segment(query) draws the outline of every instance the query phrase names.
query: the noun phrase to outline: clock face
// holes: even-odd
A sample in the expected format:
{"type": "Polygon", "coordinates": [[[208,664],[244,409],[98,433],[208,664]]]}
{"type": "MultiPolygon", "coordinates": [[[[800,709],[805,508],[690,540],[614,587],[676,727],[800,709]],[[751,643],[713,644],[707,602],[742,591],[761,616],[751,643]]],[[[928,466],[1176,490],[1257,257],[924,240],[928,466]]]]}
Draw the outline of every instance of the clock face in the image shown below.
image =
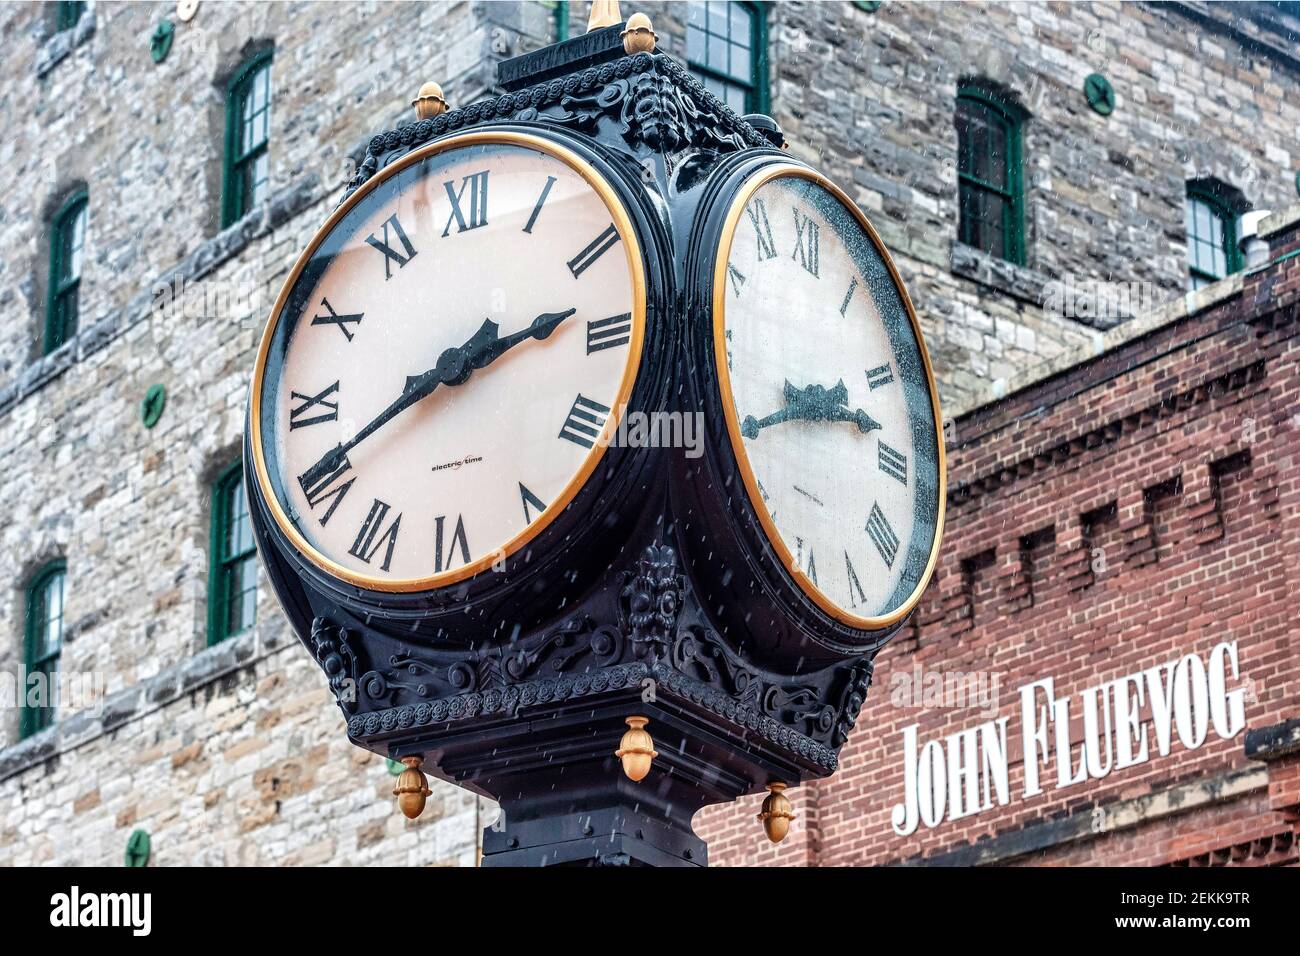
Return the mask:
{"type": "Polygon", "coordinates": [[[343,580],[380,590],[417,590],[442,586],[487,568],[531,539],[570,501],[597,464],[633,384],[643,337],[645,294],[640,252],[626,214],[607,184],[576,156],[532,136],[480,132],[420,150],[373,179],[337,211],[298,263],[267,328],[253,381],[254,462],[277,523],[313,562],[343,580]]]}
{"type": "Polygon", "coordinates": [[[715,271],[715,352],[731,441],[752,503],[771,542],[799,586],[834,618],[863,630],[887,626],[909,611],[929,577],[942,516],[943,463],[932,378],[914,315],[885,252],[865,220],[822,178],[784,167],[752,181],[732,208],[715,271]]]}

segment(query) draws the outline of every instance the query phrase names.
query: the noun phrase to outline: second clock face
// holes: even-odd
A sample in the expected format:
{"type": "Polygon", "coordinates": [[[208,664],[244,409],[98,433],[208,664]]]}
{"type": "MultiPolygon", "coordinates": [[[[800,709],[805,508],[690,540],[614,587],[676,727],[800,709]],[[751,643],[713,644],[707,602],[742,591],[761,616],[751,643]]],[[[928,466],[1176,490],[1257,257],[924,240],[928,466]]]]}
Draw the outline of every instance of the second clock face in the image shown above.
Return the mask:
{"type": "Polygon", "coordinates": [[[441,586],[481,570],[533,537],[576,493],[595,466],[634,381],[643,334],[644,288],[640,255],[627,218],[613,193],[581,161],[539,141],[473,135],[412,157],[341,207],[302,263],[267,332],[254,392],[255,459],[282,527],[314,561],[344,580],[382,590],[410,590],[441,586]]]}
{"type": "Polygon", "coordinates": [[[734,207],[715,273],[715,350],[729,430],[750,498],[770,540],[797,583],[829,614],[862,629],[884,627],[911,607],[927,579],[939,530],[942,463],[937,413],[928,364],[910,308],[877,240],[846,202],[815,178],[788,172],[764,179],[734,207]]]}

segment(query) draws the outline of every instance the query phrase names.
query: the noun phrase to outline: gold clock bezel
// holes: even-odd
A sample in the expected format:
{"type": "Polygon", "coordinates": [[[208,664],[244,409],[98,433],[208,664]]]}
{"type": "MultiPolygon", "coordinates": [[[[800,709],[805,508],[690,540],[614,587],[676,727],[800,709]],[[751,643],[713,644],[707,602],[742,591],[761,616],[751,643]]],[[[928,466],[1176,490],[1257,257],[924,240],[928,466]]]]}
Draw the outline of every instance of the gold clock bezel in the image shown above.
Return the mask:
{"type": "Polygon", "coordinates": [[[521,549],[543,532],[566,508],[596,470],[630,396],[639,371],[645,334],[647,283],[640,244],[631,218],[611,185],[584,159],[567,147],[535,134],[506,131],[478,131],[459,135],[421,147],[375,174],[329,216],[294,264],[274,304],[263,331],[253,371],[250,411],[252,457],[257,482],[277,527],[307,560],[330,576],[347,583],[379,592],[402,593],[434,590],[466,580],[521,549]],[[263,380],[270,348],[285,305],[296,282],[318,248],[334,227],[366,196],[404,169],[440,153],[477,145],[512,145],[535,149],[562,162],[581,176],[603,200],[622,241],[632,282],[632,307],[633,327],[627,361],[612,414],[583,463],[553,502],[533,521],[503,545],[459,568],[419,578],[389,579],[356,572],[323,555],[292,525],[272,485],[264,458],[261,422],[263,380]]]}
{"type": "Polygon", "coordinates": [[[915,309],[893,261],[875,229],[856,203],[827,177],[809,168],[783,162],[765,167],[746,180],[733,199],[722,228],[713,273],[713,331],[714,363],[718,377],[720,399],[730,443],[751,504],[768,541],[799,589],[832,618],[847,626],[866,631],[876,631],[892,626],[912,611],[930,580],[936,566],[944,526],[946,506],[946,462],[941,411],[931,362],[915,309]],[[740,423],[732,395],[731,380],[726,361],[726,271],[739,221],[752,196],[763,186],[778,178],[801,178],[824,188],[853,215],[881,256],[900,293],[900,297],[916,337],[926,375],[934,417],[938,469],[935,531],[928,562],[916,587],[898,608],[886,615],[867,617],[851,614],[827,595],[802,572],[767,510],[744,447],[740,423]]]}

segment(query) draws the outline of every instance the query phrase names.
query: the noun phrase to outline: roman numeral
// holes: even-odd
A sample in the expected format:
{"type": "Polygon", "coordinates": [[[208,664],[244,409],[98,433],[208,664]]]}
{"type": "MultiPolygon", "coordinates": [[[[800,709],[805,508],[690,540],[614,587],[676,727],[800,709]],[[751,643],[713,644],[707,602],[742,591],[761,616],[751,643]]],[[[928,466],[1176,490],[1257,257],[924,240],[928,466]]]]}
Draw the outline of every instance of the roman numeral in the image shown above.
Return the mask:
{"type": "Polygon", "coordinates": [[[588,320],[587,325],[587,354],[624,345],[630,341],[631,317],[630,312],[599,320],[588,320]]]}
{"type": "Polygon", "coordinates": [[[891,568],[899,547],[899,539],[876,503],[873,503],[865,529],[886,565],[891,568]]]}
{"type": "Polygon", "coordinates": [[[758,260],[763,261],[773,258],[777,255],[765,206],[764,200],[760,198],[755,200],[745,209],[754,227],[756,237],[758,260]]]}
{"type": "Polygon", "coordinates": [[[324,325],[333,325],[337,326],[349,342],[354,338],[354,333],[347,328],[347,324],[359,324],[363,317],[363,313],[339,315],[326,298],[322,298],[322,306],[328,311],[329,315],[319,315],[312,318],[311,326],[324,325]]]}
{"type": "Polygon", "coordinates": [[[531,235],[532,230],[553,186],[557,180],[555,176],[548,176],[547,181],[531,213],[529,218],[522,231],[531,235]]]}
{"type": "Polygon", "coordinates": [[[525,486],[520,482],[519,487],[526,523],[530,523],[533,519],[529,511],[530,504],[539,514],[546,509],[546,504],[542,501],[525,486]]]}
{"type": "Polygon", "coordinates": [[[619,241],[620,237],[613,223],[567,264],[574,277],[578,278],[583,272],[598,260],[602,254],[619,241]]]}
{"type": "Polygon", "coordinates": [[[458,546],[461,553],[460,565],[467,564],[471,561],[462,516],[458,515],[456,525],[446,552],[446,559],[443,558],[444,524],[445,516],[440,515],[435,518],[435,572],[440,572],[450,568],[456,550],[458,546]]]}
{"type": "Polygon", "coordinates": [[[849,599],[851,607],[857,607],[859,603],[866,603],[866,597],[849,557],[848,552],[845,550],[845,555],[846,569],[849,587],[849,599]],[[854,595],[856,591],[856,601],[854,595]]]}
{"type": "Polygon", "coordinates": [[[301,404],[290,409],[290,430],[324,422],[338,420],[338,401],[329,401],[327,397],[338,392],[340,383],[337,381],[316,395],[308,395],[294,391],[291,392],[291,400],[301,400],[301,404]],[[318,407],[323,410],[318,414],[308,416],[311,411],[318,407]]]}
{"type": "Polygon", "coordinates": [[[344,482],[336,484],[337,480],[352,468],[346,455],[327,455],[320,464],[310,469],[298,479],[309,506],[313,511],[324,501],[329,500],[330,504],[319,521],[322,528],[342,501],[355,480],[355,475],[344,482]]]}
{"type": "Polygon", "coordinates": [[[558,436],[586,448],[593,448],[594,440],[599,436],[611,409],[579,394],[575,400],[562,428],[558,436]]]}
{"type": "Polygon", "coordinates": [[[451,204],[451,212],[441,237],[447,237],[453,221],[457,224],[458,233],[483,226],[487,224],[488,170],[463,177],[459,190],[453,189],[452,180],[443,183],[451,204]],[[466,207],[461,205],[468,188],[468,221],[466,217],[466,207]]]}
{"type": "Polygon", "coordinates": [[[378,240],[373,233],[367,237],[366,242],[371,246],[382,253],[384,257],[385,279],[390,279],[392,274],[391,267],[395,261],[398,268],[403,268],[417,253],[399,222],[395,213],[383,223],[383,241],[378,240]],[[404,251],[404,255],[394,250],[390,244],[389,235],[389,227],[390,223],[404,251]]]}
{"type": "Polygon", "coordinates": [[[383,571],[389,570],[402,516],[400,512],[385,531],[382,524],[390,509],[389,504],[375,499],[349,552],[353,556],[368,564],[379,550],[386,545],[383,561],[380,566],[383,571]]]}
{"type": "Polygon", "coordinates": [[[745,276],[737,270],[735,266],[729,263],[728,266],[728,276],[731,281],[733,289],[735,295],[739,295],[742,287],[746,280],[745,276]]]}
{"type": "Polygon", "coordinates": [[[887,475],[907,485],[907,457],[891,447],[882,441],[878,440],[878,459],[879,469],[887,475]]]}
{"type": "Polygon", "coordinates": [[[851,302],[858,286],[858,279],[853,277],[843,300],[839,311],[842,317],[844,317],[851,302]]]}
{"type": "Polygon", "coordinates": [[[799,568],[804,571],[807,576],[815,585],[818,583],[813,552],[811,548],[808,549],[806,568],[803,555],[803,539],[796,537],[797,552],[796,557],[796,563],[799,568]]]}
{"type": "Polygon", "coordinates": [[[796,228],[796,244],[791,256],[791,260],[798,259],[803,268],[815,277],[819,277],[819,225],[808,216],[802,216],[796,208],[794,212],[796,228]]]}
{"type": "Polygon", "coordinates": [[[893,376],[890,363],[866,371],[866,375],[870,389],[873,390],[879,387],[889,384],[893,381],[893,376]]]}

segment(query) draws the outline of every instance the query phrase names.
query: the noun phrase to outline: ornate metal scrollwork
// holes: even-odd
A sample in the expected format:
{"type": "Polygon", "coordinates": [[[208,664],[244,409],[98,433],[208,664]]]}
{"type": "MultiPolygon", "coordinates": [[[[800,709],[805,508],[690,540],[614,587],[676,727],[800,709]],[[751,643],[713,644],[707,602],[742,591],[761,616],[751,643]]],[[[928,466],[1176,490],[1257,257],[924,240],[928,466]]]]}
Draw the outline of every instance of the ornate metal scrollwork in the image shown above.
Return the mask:
{"type": "Polygon", "coordinates": [[[424,119],[373,137],[343,199],[390,162],[434,139],[488,122],[548,123],[617,142],[635,154],[640,150],[664,155],[670,167],[681,163],[680,154],[688,150],[727,152],[771,146],[759,131],[742,119],[670,57],[662,54],[640,53],[617,61],[447,112],[434,118],[424,119]]]}
{"type": "Polygon", "coordinates": [[[624,585],[620,592],[622,610],[627,622],[629,635],[636,648],[638,657],[649,655],[653,658],[664,656],[675,635],[677,618],[684,598],[683,576],[678,572],[676,552],[669,545],[650,545],[643,552],[634,571],[624,573],[624,585]]]}
{"type": "Polygon", "coordinates": [[[506,656],[504,663],[505,674],[514,682],[538,676],[539,670],[553,675],[580,669],[575,665],[587,658],[585,671],[617,663],[622,656],[624,644],[623,635],[615,628],[607,626],[597,626],[589,615],[581,614],[566,621],[543,636],[541,640],[525,648],[520,648],[506,656]]]}
{"type": "Polygon", "coordinates": [[[840,701],[839,716],[830,739],[831,746],[838,749],[846,742],[864,703],[874,670],[874,661],[863,661],[853,667],[840,701]]]}
{"type": "Polygon", "coordinates": [[[357,657],[349,642],[349,636],[346,629],[335,625],[325,617],[314,617],[308,639],[310,649],[327,676],[330,689],[345,715],[353,715],[357,706],[357,657]]]}

